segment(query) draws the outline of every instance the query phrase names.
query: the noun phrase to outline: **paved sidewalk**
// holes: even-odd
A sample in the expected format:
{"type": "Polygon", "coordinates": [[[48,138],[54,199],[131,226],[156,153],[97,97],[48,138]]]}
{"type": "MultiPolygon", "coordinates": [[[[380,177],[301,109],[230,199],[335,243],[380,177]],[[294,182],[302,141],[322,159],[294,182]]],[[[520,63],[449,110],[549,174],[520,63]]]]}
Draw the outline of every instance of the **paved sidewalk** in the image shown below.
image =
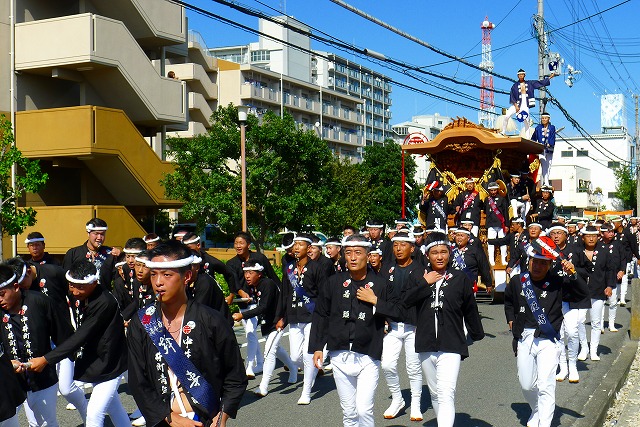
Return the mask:
{"type": "Polygon", "coordinates": [[[640,348],[638,348],[624,384],[618,393],[611,400],[612,405],[607,413],[603,427],[636,427],[640,426],[640,348]]]}

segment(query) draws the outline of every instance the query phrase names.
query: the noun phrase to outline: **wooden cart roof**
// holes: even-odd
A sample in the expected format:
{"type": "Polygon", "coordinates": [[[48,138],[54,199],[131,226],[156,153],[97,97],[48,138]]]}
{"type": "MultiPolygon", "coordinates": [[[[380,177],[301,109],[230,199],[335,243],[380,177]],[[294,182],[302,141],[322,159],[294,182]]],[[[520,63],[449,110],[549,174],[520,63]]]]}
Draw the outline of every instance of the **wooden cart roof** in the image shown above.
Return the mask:
{"type": "Polygon", "coordinates": [[[425,143],[411,144],[405,144],[401,148],[410,154],[424,155],[425,154],[433,154],[449,150],[465,153],[474,149],[497,150],[512,150],[526,154],[539,154],[543,152],[543,145],[533,141],[517,136],[503,136],[495,131],[469,121],[467,119],[459,117],[449,124],[431,141],[425,143]]]}

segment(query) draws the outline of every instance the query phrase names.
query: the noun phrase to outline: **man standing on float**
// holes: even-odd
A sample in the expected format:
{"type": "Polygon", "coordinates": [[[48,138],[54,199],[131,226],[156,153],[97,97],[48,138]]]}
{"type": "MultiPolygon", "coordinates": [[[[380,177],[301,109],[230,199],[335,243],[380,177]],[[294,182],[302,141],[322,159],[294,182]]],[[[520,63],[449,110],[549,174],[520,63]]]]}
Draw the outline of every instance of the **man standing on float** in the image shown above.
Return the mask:
{"type": "Polygon", "coordinates": [[[534,90],[546,86],[550,86],[550,79],[556,76],[554,74],[539,81],[531,80],[529,81],[525,80],[526,73],[524,69],[519,69],[517,75],[519,80],[513,84],[510,91],[510,106],[507,110],[502,126],[501,134],[506,134],[506,130],[509,119],[515,114],[520,114],[523,120],[527,134],[530,126],[529,121],[529,109],[535,107],[535,103],[534,90]]]}

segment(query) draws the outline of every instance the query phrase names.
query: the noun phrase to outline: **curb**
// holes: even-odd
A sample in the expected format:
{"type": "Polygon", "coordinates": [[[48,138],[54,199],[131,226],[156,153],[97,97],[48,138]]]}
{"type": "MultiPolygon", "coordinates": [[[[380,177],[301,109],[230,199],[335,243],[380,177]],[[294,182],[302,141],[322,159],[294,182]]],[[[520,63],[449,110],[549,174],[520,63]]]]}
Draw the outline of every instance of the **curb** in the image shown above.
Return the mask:
{"type": "Polygon", "coordinates": [[[589,400],[585,405],[582,418],[578,418],[572,425],[574,427],[602,427],[605,421],[608,410],[612,405],[617,394],[626,381],[628,373],[635,358],[639,342],[628,340],[622,347],[619,354],[606,375],[598,386],[589,400]]]}

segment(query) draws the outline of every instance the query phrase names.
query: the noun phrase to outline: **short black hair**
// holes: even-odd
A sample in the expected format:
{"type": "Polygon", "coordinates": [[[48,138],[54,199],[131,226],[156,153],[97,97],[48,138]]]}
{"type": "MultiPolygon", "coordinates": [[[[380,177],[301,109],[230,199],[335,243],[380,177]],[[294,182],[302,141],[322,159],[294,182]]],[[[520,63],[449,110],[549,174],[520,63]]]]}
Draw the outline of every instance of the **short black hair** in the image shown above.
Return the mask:
{"type": "MultiPolygon", "coordinates": [[[[250,259],[245,262],[244,261],[243,267],[254,267],[259,264],[261,265],[259,261],[254,259],[250,259]]],[[[263,275],[264,271],[259,271],[255,270],[256,272],[257,273],[263,275]]]]}
{"type": "Polygon", "coordinates": [[[282,235],[282,246],[285,247],[291,246],[293,244],[293,240],[295,236],[295,233],[289,232],[282,235]]]}
{"type": "Polygon", "coordinates": [[[432,243],[443,241],[447,246],[450,250],[450,248],[448,244],[448,238],[447,234],[440,232],[431,232],[427,237],[425,243],[426,246],[428,246],[432,243]]]}
{"type": "MultiPolygon", "coordinates": [[[[15,275],[13,268],[5,263],[1,263],[3,264],[0,264],[0,283],[3,283],[7,281],[13,276],[15,275]]],[[[17,277],[16,280],[17,282],[17,277]]]]}
{"type": "Polygon", "coordinates": [[[234,240],[239,237],[243,239],[249,244],[253,243],[252,242],[252,238],[250,234],[244,231],[238,231],[240,232],[236,232],[234,236],[234,240]]]}
{"type": "MultiPolygon", "coordinates": [[[[180,242],[176,240],[170,240],[160,244],[148,252],[149,258],[151,260],[156,257],[164,256],[164,257],[176,259],[176,260],[188,258],[192,255],[192,251],[180,242]]],[[[191,265],[190,265],[176,269],[182,274],[191,269],[191,265]]]]}
{"type": "Polygon", "coordinates": [[[107,222],[99,218],[91,218],[86,224],[87,228],[88,226],[99,227],[107,227],[107,222]]]}
{"type": "Polygon", "coordinates": [[[310,233],[309,235],[312,242],[312,243],[316,243],[320,242],[320,238],[314,234],[310,233]]]}
{"type": "Polygon", "coordinates": [[[22,276],[26,263],[22,258],[18,257],[14,257],[7,260],[6,260],[4,264],[10,267],[13,271],[17,278],[18,279],[22,276]]]}
{"type": "Polygon", "coordinates": [[[343,227],[343,231],[346,230],[351,230],[354,234],[357,233],[358,233],[358,231],[354,226],[350,225],[346,225],[343,227]]]}
{"type": "Polygon", "coordinates": [[[81,280],[88,276],[91,276],[97,274],[97,268],[93,263],[86,259],[80,260],[72,264],[68,271],[68,273],[72,278],[76,279],[81,280]]]}
{"type": "Polygon", "coordinates": [[[182,241],[183,242],[199,237],[199,235],[194,232],[188,232],[183,236],[182,241]]]}
{"type": "Polygon", "coordinates": [[[37,238],[44,239],[44,237],[41,232],[36,231],[29,233],[27,236],[27,240],[33,239],[37,238]]]}
{"type": "Polygon", "coordinates": [[[136,255],[137,258],[141,258],[150,259],[149,256],[149,252],[151,251],[147,251],[146,249],[137,254],[136,255]]]}
{"type": "Polygon", "coordinates": [[[128,249],[145,250],[146,248],[146,244],[143,239],[138,237],[134,237],[127,240],[125,244],[125,248],[128,249]]]}

